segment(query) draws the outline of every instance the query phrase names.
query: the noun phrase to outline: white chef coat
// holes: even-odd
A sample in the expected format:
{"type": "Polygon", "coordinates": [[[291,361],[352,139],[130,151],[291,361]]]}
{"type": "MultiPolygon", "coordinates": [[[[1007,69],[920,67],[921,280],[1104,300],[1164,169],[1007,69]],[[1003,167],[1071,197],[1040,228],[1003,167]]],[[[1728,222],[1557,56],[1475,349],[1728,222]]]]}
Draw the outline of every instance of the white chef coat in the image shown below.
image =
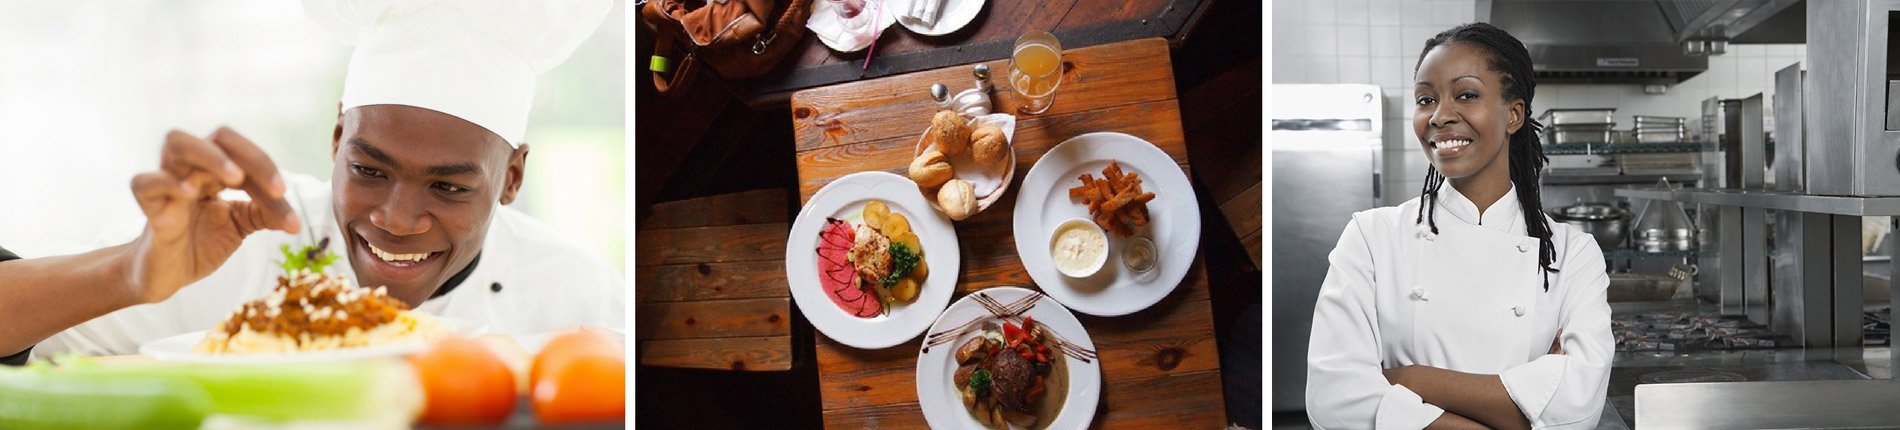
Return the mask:
{"type": "Polygon", "coordinates": [[[1402,385],[1390,385],[1381,370],[1408,365],[1421,365],[1470,373],[1499,375],[1510,398],[1535,428],[1586,429],[1595,427],[1605,401],[1613,344],[1606,293],[1609,284],[1601,251],[1591,236],[1570,225],[1549,221],[1556,257],[1546,293],[1538,264],[1539,241],[1528,236],[1515,187],[1481,214],[1473,203],[1448,184],[1440,189],[1435,234],[1418,218],[1420,197],[1399,205],[1355,213],[1329,257],[1331,265],[1317,301],[1310,345],[1306,398],[1309,417],[1316,428],[1421,429],[1445,412],[1402,385]],[[1560,328],[1563,355],[1546,354],[1560,328]]]}
{"type": "MultiPolygon", "coordinates": [[[[493,213],[478,264],[465,280],[448,294],[426,300],[416,310],[486,325],[489,333],[507,334],[519,338],[583,325],[601,327],[624,333],[626,305],[625,276],[599,257],[561,239],[544,224],[515,209],[501,205],[493,213]]],[[[355,278],[332,207],[331,184],[306,175],[284,172],[288,201],[302,219],[304,233],[292,234],[265,229],[251,234],[223,265],[205,278],[184,287],[164,302],[128,307],[70,328],[38,344],[31,352],[35,358],[70,352],[86,355],[136,354],[140,345],[161,338],[214,328],[243,302],[266,296],[277,284],[282,245],[289,244],[294,248],[313,243],[310,234],[330,239],[331,251],[341,256],[328,272],[355,278]]],[[[101,238],[98,247],[128,242],[134,237],[101,238]]],[[[244,199],[243,193],[230,191],[223,196],[228,199],[244,199]]]]}

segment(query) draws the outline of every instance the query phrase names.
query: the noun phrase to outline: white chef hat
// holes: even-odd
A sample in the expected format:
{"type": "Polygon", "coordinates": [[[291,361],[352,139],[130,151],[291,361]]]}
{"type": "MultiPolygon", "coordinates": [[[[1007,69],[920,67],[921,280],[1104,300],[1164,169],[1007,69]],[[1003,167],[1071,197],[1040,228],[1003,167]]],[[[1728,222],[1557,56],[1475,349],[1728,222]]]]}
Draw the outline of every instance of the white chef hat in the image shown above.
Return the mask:
{"type": "Polygon", "coordinates": [[[515,146],[524,140],[537,75],[561,64],[596,28],[613,5],[610,0],[304,0],[304,14],[356,47],[346,74],[342,104],[344,110],[366,105],[395,104],[419,107],[446,113],[482,126],[515,146]]]}

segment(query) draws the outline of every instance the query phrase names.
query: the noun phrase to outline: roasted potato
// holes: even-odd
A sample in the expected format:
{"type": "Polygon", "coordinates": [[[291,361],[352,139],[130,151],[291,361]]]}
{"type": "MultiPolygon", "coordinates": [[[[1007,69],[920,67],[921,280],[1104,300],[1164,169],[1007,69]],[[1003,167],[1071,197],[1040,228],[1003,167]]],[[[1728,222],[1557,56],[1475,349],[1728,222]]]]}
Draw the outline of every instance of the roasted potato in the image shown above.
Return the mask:
{"type": "Polygon", "coordinates": [[[913,278],[906,277],[898,280],[890,289],[892,300],[898,303],[905,304],[913,303],[917,299],[920,287],[919,283],[913,278]]]}
{"type": "MultiPolygon", "coordinates": [[[[883,227],[878,230],[890,237],[896,238],[911,233],[910,224],[907,218],[900,213],[892,212],[888,212],[884,218],[882,223],[883,227]]],[[[918,250],[918,247],[912,246],[911,250],[918,250]]]]}
{"type": "Polygon", "coordinates": [[[956,360],[960,364],[970,364],[981,360],[988,357],[987,340],[983,337],[976,337],[965,343],[958,348],[955,355],[956,360]]]}
{"type": "Polygon", "coordinates": [[[867,226],[877,230],[882,231],[884,222],[890,213],[888,206],[884,202],[877,200],[873,200],[864,207],[862,213],[863,222],[867,226]]]}

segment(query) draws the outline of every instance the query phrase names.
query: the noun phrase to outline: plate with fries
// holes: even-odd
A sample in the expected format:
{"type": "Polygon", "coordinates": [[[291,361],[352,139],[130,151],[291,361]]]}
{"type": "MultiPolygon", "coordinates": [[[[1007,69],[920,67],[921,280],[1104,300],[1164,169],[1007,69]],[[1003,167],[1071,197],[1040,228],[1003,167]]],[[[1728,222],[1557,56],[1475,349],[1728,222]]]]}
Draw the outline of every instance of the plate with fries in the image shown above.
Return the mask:
{"type": "Polygon", "coordinates": [[[1199,208],[1190,181],[1174,159],[1150,142],[1128,134],[1108,132],[1082,134],[1057,145],[1041,157],[1022,179],[1013,214],[1014,236],[1017,252],[1031,278],[1050,296],[1074,311],[1097,316],[1121,316],[1145,309],[1168,295],[1183,280],[1198,251],[1201,226],[1199,208]],[[1053,236],[1061,222],[1077,218],[1091,220],[1106,233],[1105,250],[1107,261],[1093,275],[1079,278],[1066,276],[1057,270],[1053,236]]]}

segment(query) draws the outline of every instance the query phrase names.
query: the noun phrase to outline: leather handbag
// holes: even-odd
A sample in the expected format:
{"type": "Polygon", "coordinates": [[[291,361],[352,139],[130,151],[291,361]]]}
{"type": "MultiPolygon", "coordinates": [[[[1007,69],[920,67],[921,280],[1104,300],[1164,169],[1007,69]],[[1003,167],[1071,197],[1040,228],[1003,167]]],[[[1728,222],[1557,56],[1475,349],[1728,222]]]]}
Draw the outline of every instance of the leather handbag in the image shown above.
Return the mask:
{"type": "Polygon", "coordinates": [[[642,18],[656,32],[657,40],[649,66],[656,87],[662,94],[688,85],[703,65],[718,77],[726,79],[748,78],[768,73],[794,49],[806,31],[804,24],[811,12],[811,0],[792,0],[783,6],[772,0],[649,0],[641,9],[642,18]]]}

